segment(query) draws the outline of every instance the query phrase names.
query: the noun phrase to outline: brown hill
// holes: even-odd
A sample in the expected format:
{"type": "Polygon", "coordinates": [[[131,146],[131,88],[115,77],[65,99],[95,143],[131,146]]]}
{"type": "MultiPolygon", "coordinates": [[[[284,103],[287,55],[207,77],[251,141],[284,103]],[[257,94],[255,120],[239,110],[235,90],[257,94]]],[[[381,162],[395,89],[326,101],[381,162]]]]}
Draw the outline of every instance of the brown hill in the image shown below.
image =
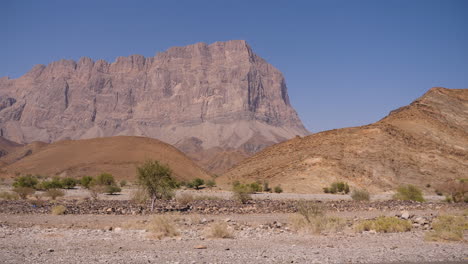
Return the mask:
{"type": "Polygon", "coordinates": [[[0,158],[21,147],[22,145],[11,141],[0,136],[0,158]]]}
{"type": "Polygon", "coordinates": [[[321,192],[322,188],[337,180],[347,181],[353,187],[363,187],[375,192],[391,190],[397,185],[408,183],[424,186],[428,184],[434,186],[449,179],[466,177],[468,169],[468,89],[455,89],[433,88],[424,95],[409,105],[393,111],[385,118],[373,124],[360,127],[346,128],[317,133],[303,138],[299,137],[267,148],[243,162],[220,177],[219,181],[225,185],[235,180],[247,182],[256,181],[269,181],[270,185],[281,185],[287,191],[306,192],[321,192]]]}
{"type": "Polygon", "coordinates": [[[190,180],[199,177],[199,178],[208,179],[209,175],[181,152],[175,148],[158,140],[141,137],[118,136],[116,137],[100,138],[84,140],[69,140],[61,141],[45,146],[39,151],[3,168],[3,175],[13,175],[17,173],[25,174],[29,173],[53,176],[57,175],[62,176],[79,177],[85,175],[95,175],[105,172],[111,173],[118,179],[125,179],[134,180],[136,176],[136,166],[141,164],[148,159],[153,159],[169,165],[172,169],[175,177],[179,180],[190,180]]]}
{"type": "Polygon", "coordinates": [[[13,149],[9,151],[6,155],[0,157],[0,167],[6,166],[11,164],[24,158],[37,152],[41,150],[46,146],[49,144],[43,142],[37,141],[24,145],[19,145],[13,149]]]}
{"type": "MultiPolygon", "coordinates": [[[[243,39],[210,44],[200,43],[183,47],[173,47],[152,57],[137,55],[117,58],[115,62],[110,63],[103,60],[94,61],[83,56],[79,61],[63,60],[53,62],[48,65],[37,65],[26,74],[16,79],[0,78],[0,135],[15,142],[28,143],[35,141],[52,142],[69,139],[83,139],[123,135],[155,138],[174,145],[189,138],[196,138],[202,149],[236,150],[252,155],[252,151],[300,135],[308,134],[290,103],[285,80],[280,71],[255,54],[243,39]]],[[[193,157],[197,156],[202,164],[209,164],[209,168],[224,170],[231,162],[220,161],[217,152],[200,156],[196,153],[185,152],[193,157]]],[[[239,155],[227,158],[234,162],[239,155]]]]}

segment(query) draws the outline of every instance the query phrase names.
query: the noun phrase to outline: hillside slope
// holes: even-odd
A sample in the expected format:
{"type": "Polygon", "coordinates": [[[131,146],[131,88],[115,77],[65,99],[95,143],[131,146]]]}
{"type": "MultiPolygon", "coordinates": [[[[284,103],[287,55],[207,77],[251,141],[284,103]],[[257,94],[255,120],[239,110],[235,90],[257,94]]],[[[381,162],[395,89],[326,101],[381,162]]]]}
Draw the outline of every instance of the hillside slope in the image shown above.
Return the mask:
{"type": "Polygon", "coordinates": [[[209,175],[181,152],[175,148],[158,140],[140,137],[120,136],[116,137],[101,138],[82,140],[69,140],[61,141],[45,146],[39,151],[9,165],[2,168],[2,176],[11,176],[17,173],[26,174],[28,173],[52,176],[56,175],[61,176],[80,177],[86,175],[95,175],[105,172],[111,173],[118,179],[136,180],[136,167],[149,159],[156,160],[169,165],[173,171],[174,176],[179,180],[190,180],[197,178],[209,179],[209,175]]]}
{"type": "Polygon", "coordinates": [[[423,187],[429,184],[434,186],[449,179],[466,177],[468,170],[468,89],[433,88],[409,105],[393,111],[385,118],[373,124],[360,127],[338,129],[314,134],[303,138],[299,137],[270,147],[244,161],[220,177],[219,181],[226,185],[235,180],[247,182],[256,181],[269,181],[270,185],[281,185],[287,191],[304,192],[321,192],[322,188],[337,180],[343,180],[349,182],[351,186],[365,188],[377,192],[390,190],[403,183],[411,183],[423,187]]]}

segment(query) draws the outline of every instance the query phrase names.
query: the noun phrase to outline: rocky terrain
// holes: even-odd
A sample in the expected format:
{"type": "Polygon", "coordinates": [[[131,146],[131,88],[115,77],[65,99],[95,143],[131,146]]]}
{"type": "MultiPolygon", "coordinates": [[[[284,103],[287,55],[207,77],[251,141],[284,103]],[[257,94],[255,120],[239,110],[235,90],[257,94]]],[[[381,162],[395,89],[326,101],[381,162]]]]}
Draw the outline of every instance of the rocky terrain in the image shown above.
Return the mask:
{"type": "Polygon", "coordinates": [[[320,192],[332,182],[339,180],[348,182],[352,188],[366,188],[373,192],[389,191],[402,184],[416,184],[431,193],[439,185],[453,179],[466,178],[468,167],[468,89],[433,88],[409,105],[393,111],[386,117],[376,123],[360,127],[338,129],[319,133],[304,137],[297,137],[288,141],[272,146],[249,158],[227,172],[218,181],[227,186],[236,179],[242,182],[269,181],[270,185],[281,185],[286,192],[315,193],[320,192]]]}
{"type": "Polygon", "coordinates": [[[225,41],[210,44],[200,43],[183,47],[174,47],[153,57],[146,58],[139,55],[118,58],[113,64],[102,60],[94,61],[85,57],[76,62],[72,60],[60,60],[47,65],[37,65],[26,74],[17,79],[0,78],[0,137],[19,143],[29,143],[33,141],[54,142],[67,139],[83,139],[121,135],[140,136],[155,138],[176,146],[214,172],[220,172],[236,163],[243,158],[265,147],[307,132],[290,103],[284,78],[278,70],[255,54],[244,40],[225,41]]]}
{"type": "Polygon", "coordinates": [[[50,177],[56,176],[67,177],[81,177],[86,175],[95,176],[104,172],[111,173],[118,181],[123,179],[136,181],[136,168],[148,159],[156,160],[169,165],[173,172],[174,177],[180,181],[189,181],[196,178],[207,179],[211,178],[206,172],[175,147],[155,139],[140,137],[118,136],[113,137],[78,140],[69,140],[59,141],[48,145],[35,142],[19,148],[6,156],[0,157],[0,161],[7,163],[14,161],[0,169],[0,177],[12,177],[18,174],[35,174],[46,175],[50,177]]]}

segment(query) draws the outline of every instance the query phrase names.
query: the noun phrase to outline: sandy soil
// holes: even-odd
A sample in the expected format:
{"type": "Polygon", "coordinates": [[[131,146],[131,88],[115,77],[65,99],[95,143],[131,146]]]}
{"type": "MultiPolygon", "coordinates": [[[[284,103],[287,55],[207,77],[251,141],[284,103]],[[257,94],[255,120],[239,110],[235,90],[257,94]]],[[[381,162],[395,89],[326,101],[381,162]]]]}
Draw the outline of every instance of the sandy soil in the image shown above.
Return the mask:
{"type": "MultiPolygon", "coordinates": [[[[0,219],[0,254],[3,263],[242,263],[399,263],[416,262],[465,263],[468,259],[468,244],[460,242],[452,243],[425,242],[423,230],[400,233],[387,234],[357,233],[351,230],[325,235],[313,235],[292,231],[288,226],[290,214],[263,214],[216,216],[212,215],[171,215],[181,235],[174,238],[155,239],[147,229],[151,216],[74,215],[55,216],[51,215],[11,215],[1,214],[0,219]],[[233,239],[208,239],[206,231],[214,220],[227,222],[234,235],[233,239]],[[194,246],[205,246],[207,249],[195,249],[194,246]]],[[[372,217],[380,213],[364,211],[337,215],[345,218],[372,217]]],[[[417,215],[429,215],[434,211],[418,211],[417,215]]]]}

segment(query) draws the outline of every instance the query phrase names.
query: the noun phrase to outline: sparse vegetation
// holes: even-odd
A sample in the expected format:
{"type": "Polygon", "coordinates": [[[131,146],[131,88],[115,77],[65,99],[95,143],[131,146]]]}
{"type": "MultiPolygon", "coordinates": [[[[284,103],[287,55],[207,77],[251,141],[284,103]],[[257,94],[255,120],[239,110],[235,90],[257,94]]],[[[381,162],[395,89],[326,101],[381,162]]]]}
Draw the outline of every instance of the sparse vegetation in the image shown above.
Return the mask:
{"type": "Polygon", "coordinates": [[[80,181],[81,186],[84,188],[89,189],[91,185],[92,180],[93,182],[93,177],[91,176],[83,176],[80,181]]]}
{"type": "Polygon", "coordinates": [[[214,222],[209,228],[208,237],[215,238],[233,238],[233,235],[228,226],[227,223],[223,222],[214,222]]]}
{"type": "Polygon", "coordinates": [[[397,190],[393,197],[394,199],[401,200],[409,200],[413,201],[424,202],[425,200],[420,189],[413,185],[407,185],[403,186],[400,186],[397,190]]]}
{"type": "Polygon", "coordinates": [[[194,201],[195,200],[193,195],[188,193],[182,193],[176,197],[176,201],[180,204],[185,206],[194,201]]]}
{"type": "Polygon", "coordinates": [[[15,187],[13,190],[13,192],[17,193],[20,198],[23,199],[27,199],[27,197],[34,194],[35,193],[35,189],[28,187],[15,187]]]}
{"type": "Polygon", "coordinates": [[[120,183],[120,187],[123,188],[127,185],[127,181],[125,180],[121,180],[120,183]]]}
{"type": "Polygon", "coordinates": [[[104,191],[105,189],[105,192],[111,195],[113,195],[117,193],[121,192],[121,188],[115,185],[107,185],[109,186],[105,186],[104,191]]]}
{"type": "Polygon", "coordinates": [[[112,174],[106,173],[102,173],[92,180],[91,185],[100,185],[105,186],[116,185],[115,180],[112,174]]]}
{"type": "Polygon", "coordinates": [[[51,213],[54,215],[61,215],[65,214],[66,210],[66,207],[62,205],[56,205],[58,206],[54,206],[51,210],[51,213]]]}
{"type": "Polygon", "coordinates": [[[250,184],[249,185],[249,186],[251,190],[252,193],[258,192],[262,192],[262,187],[260,183],[258,182],[254,182],[250,184]]]}
{"type": "Polygon", "coordinates": [[[358,232],[374,230],[377,232],[386,233],[405,232],[411,230],[412,226],[411,222],[407,220],[404,220],[394,217],[381,216],[377,218],[372,220],[364,220],[357,224],[355,228],[358,232]]]}
{"type": "Polygon", "coordinates": [[[269,188],[269,183],[268,181],[264,181],[262,185],[263,185],[262,187],[264,192],[270,192],[272,191],[270,187],[269,188]]]}
{"type": "Polygon", "coordinates": [[[445,195],[447,203],[448,202],[456,202],[454,203],[463,202],[468,202],[468,179],[458,179],[456,180],[452,180],[440,186],[439,186],[438,190],[440,190],[441,195],[445,195]]]}
{"type": "Polygon", "coordinates": [[[341,218],[335,217],[326,216],[324,210],[318,205],[312,202],[304,201],[297,204],[298,214],[293,215],[290,219],[290,222],[293,229],[298,230],[303,230],[315,234],[319,234],[323,232],[335,232],[343,230],[346,224],[345,220],[341,218]]]}
{"type": "Polygon", "coordinates": [[[275,186],[274,188],[274,192],[277,193],[282,193],[283,192],[283,188],[282,190],[281,186],[275,186]]]}
{"type": "Polygon", "coordinates": [[[3,191],[1,192],[0,193],[0,199],[5,200],[15,200],[19,199],[19,195],[16,193],[9,192],[3,191]]]}
{"type": "Polygon", "coordinates": [[[440,216],[435,219],[432,225],[433,231],[426,233],[425,239],[429,241],[463,241],[463,232],[468,229],[468,222],[464,216],[456,216],[446,215],[444,216],[440,216]]]}
{"type": "Polygon", "coordinates": [[[140,187],[138,188],[132,192],[131,197],[131,199],[134,203],[139,204],[145,204],[146,202],[149,198],[148,194],[146,190],[140,187]]]}
{"type": "Polygon", "coordinates": [[[369,201],[370,199],[370,195],[368,191],[364,189],[356,189],[355,191],[354,189],[351,195],[351,198],[355,201],[369,201]]]}
{"type": "Polygon", "coordinates": [[[196,189],[196,190],[200,189],[200,188],[205,182],[204,180],[200,178],[195,178],[197,179],[194,179],[191,183],[192,188],[196,189]]]}
{"type": "Polygon", "coordinates": [[[63,184],[61,179],[57,177],[55,177],[51,180],[45,180],[40,183],[39,188],[44,190],[53,189],[58,189],[63,188],[63,184]]]}
{"type": "Polygon", "coordinates": [[[151,210],[154,211],[154,204],[157,199],[167,199],[173,197],[174,195],[173,191],[176,187],[176,181],[172,177],[172,171],[168,166],[160,164],[158,161],[146,161],[142,166],[137,168],[137,173],[140,186],[145,189],[147,193],[151,200],[151,210]]]}
{"type": "Polygon", "coordinates": [[[66,178],[61,179],[62,188],[69,189],[71,189],[75,187],[77,183],[77,181],[75,179],[68,177],[66,178]]]}
{"type": "Polygon", "coordinates": [[[233,194],[233,199],[243,204],[247,203],[250,200],[252,200],[251,194],[252,192],[250,186],[241,184],[239,183],[240,184],[235,183],[233,186],[232,190],[233,194]]]}
{"type": "Polygon", "coordinates": [[[65,194],[62,190],[58,189],[49,189],[45,192],[45,196],[49,197],[50,199],[55,200],[59,197],[63,197],[65,194]]]}
{"type": "Polygon", "coordinates": [[[111,174],[107,173],[103,173],[94,178],[93,178],[89,184],[88,190],[89,188],[91,195],[94,199],[97,199],[99,193],[107,193],[111,195],[112,195],[121,191],[121,188],[117,186],[117,185],[114,178],[111,174]]]}
{"type": "Polygon", "coordinates": [[[329,186],[331,187],[324,187],[323,189],[324,193],[339,194],[348,194],[350,190],[349,186],[347,183],[340,181],[338,182],[334,182],[329,186]]]}
{"type": "Polygon", "coordinates": [[[35,189],[39,182],[37,178],[38,177],[36,177],[29,174],[28,175],[15,178],[13,185],[13,187],[18,188],[30,188],[35,189]]]}
{"type": "Polygon", "coordinates": [[[216,182],[213,180],[207,180],[205,184],[208,188],[212,188],[216,186],[216,182]]]}
{"type": "Polygon", "coordinates": [[[174,219],[171,217],[163,215],[155,215],[157,216],[153,216],[149,222],[148,226],[148,230],[152,233],[155,238],[160,239],[166,237],[171,237],[178,236],[179,234],[174,224],[174,219]]]}

